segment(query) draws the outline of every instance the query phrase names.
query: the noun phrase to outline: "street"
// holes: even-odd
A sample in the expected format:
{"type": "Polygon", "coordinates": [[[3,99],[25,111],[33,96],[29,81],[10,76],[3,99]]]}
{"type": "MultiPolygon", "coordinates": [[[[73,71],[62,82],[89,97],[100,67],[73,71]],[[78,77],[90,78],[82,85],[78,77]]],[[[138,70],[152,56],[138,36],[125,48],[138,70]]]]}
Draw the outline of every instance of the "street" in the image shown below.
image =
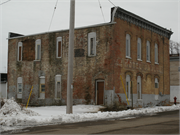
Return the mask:
{"type": "Polygon", "coordinates": [[[23,129],[20,133],[14,132],[14,134],[179,134],[179,109],[178,111],[174,111],[158,113],[158,114],[150,116],[140,116],[136,118],[130,119],[111,119],[98,121],[84,122],[68,124],[54,125],[38,127],[30,128],[23,129]]]}

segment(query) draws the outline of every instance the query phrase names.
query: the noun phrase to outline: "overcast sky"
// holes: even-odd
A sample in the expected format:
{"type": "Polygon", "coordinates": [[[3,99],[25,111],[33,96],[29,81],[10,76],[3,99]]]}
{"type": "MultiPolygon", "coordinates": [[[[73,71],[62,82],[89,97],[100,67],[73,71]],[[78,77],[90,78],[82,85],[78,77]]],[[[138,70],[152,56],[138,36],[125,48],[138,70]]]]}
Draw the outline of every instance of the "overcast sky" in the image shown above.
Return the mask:
{"type": "MultiPolygon", "coordinates": [[[[25,35],[34,34],[36,33],[47,32],[49,27],[55,4],[57,0],[12,0],[0,6],[0,73],[7,72],[7,62],[8,42],[7,38],[8,36],[8,32],[12,32],[19,33],[25,35]]],[[[120,7],[135,14],[144,18],[165,28],[170,29],[174,32],[170,39],[177,42],[180,42],[180,33],[180,27],[178,28],[180,21],[180,0],[111,0],[115,5],[120,7]]],[[[76,0],[75,25],[77,27],[84,26],[101,23],[104,23],[103,17],[100,9],[98,0],[76,0]]],[[[70,0],[58,0],[57,8],[56,9],[50,30],[51,31],[65,29],[69,29],[69,20],[70,0]]],[[[103,12],[105,18],[105,22],[110,22],[110,10],[113,5],[107,0],[100,0],[102,6],[103,12]]],[[[0,4],[6,1],[8,0],[0,0],[0,4]]]]}

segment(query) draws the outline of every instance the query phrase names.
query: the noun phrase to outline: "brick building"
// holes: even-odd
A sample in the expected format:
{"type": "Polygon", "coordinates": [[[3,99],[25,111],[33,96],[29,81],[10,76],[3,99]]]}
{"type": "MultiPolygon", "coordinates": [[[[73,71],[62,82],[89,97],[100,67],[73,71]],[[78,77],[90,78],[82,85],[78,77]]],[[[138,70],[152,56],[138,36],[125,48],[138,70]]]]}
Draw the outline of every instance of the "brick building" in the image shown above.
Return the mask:
{"type": "MultiPolygon", "coordinates": [[[[170,68],[169,61],[169,40],[172,32],[164,28],[142,18],[119,7],[111,8],[111,22],[101,24],[78,28],[75,29],[75,36],[74,40],[75,44],[74,50],[73,93],[73,103],[76,104],[86,103],[91,104],[100,104],[111,105],[115,102],[122,103],[127,103],[120,76],[121,75],[127,94],[130,104],[136,106],[140,105],[143,106],[158,104],[165,101],[169,102],[170,96],[170,78],[169,72],[170,68]],[[132,86],[130,84],[132,80],[132,86]]],[[[9,33],[8,70],[8,98],[15,97],[19,102],[26,103],[28,98],[31,87],[33,84],[34,88],[31,96],[30,105],[55,105],[66,104],[67,86],[68,53],[69,31],[67,30],[58,31],[29,35],[25,36],[13,33],[9,33]]]]}

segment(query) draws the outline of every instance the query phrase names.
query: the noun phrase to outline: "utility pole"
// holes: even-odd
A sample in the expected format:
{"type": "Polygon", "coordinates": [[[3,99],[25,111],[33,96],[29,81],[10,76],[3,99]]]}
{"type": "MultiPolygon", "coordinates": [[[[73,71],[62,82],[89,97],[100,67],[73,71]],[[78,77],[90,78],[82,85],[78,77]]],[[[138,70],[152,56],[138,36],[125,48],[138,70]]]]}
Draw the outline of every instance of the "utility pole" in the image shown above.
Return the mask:
{"type": "Polygon", "coordinates": [[[74,31],[75,15],[75,0],[69,0],[71,1],[70,4],[70,22],[69,37],[69,41],[68,56],[68,69],[67,84],[67,102],[66,113],[68,114],[72,113],[73,96],[73,66],[74,50],[74,31]]]}

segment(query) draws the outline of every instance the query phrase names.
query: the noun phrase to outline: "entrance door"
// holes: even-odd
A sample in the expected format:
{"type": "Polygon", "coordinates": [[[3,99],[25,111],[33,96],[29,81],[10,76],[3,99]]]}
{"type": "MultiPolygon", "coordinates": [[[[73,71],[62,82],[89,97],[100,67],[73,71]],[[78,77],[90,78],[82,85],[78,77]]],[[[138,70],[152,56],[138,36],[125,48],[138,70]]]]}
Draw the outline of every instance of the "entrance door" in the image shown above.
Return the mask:
{"type": "Polygon", "coordinates": [[[104,100],[104,81],[97,81],[96,85],[97,84],[96,90],[97,94],[97,105],[101,105],[105,103],[103,102],[104,100]]]}

